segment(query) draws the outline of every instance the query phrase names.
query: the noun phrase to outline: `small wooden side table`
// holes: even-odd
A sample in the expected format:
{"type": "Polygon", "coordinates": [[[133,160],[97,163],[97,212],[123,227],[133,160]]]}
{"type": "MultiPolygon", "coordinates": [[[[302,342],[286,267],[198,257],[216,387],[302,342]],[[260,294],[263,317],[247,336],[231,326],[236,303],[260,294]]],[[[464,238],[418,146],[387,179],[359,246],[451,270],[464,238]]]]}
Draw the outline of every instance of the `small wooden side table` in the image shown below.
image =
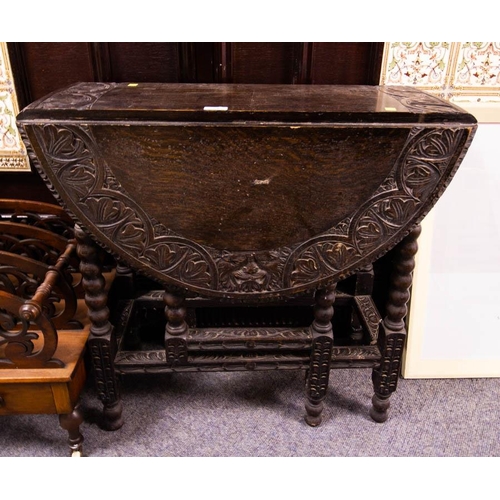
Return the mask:
{"type": "Polygon", "coordinates": [[[25,369],[12,368],[0,370],[0,415],[23,414],[58,414],[61,427],[67,431],[70,436],[68,440],[72,456],[81,456],[83,437],[79,429],[83,420],[79,407],[79,397],[85,383],[86,373],[83,358],[84,348],[90,331],[86,329],[78,331],[60,331],[58,348],[55,353],[55,358],[65,363],[64,367],[25,369]]]}
{"type": "Polygon", "coordinates": [[[83,420],[79,408],[79,397],[85,383],[86,373],[83,356],[90,331],[86,308],[79,289],[79,279],[73,280],[78,262],[75,257],[76,244],[73,235],[72,221],[57,207],[49,204],[20,200],[0,199],[0,415],[23,414],[58,414],[61,427],[69,432],[69,444],[72,456],[81,456],[83,439],[79,427],[83,420]]]}

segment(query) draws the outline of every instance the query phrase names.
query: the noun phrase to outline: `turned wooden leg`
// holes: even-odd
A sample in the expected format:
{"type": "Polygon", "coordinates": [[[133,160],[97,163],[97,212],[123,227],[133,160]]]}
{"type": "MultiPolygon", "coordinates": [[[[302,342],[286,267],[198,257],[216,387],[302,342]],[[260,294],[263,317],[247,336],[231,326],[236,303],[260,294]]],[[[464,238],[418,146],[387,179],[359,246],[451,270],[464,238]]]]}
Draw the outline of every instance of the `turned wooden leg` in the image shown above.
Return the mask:
{"type": "Polygon", "coordinates": [[[406,337],[405,319],[407,312],[407,303],[410,297],[410,289],[412,282],[412,274],[415,264],[414,257],[418,250],[417,239],[422,229],[418,224],[403,241],[397,247],[394,265],[390,283],[388,301],[386,308],[386,315],[381,325],[381,362],[374,368],[372,376],[375,393],[372,400],[373,405],[370,411],[370,415],[375,422],[384,422],[388,419],[389,399],[390,395],[396,390],[400,372],[401,359],[406,337]]]}
{"type": "Polygon", "coordinates": [[[185,305],[185,299],[182,295],[166,291],[164,295],[165,313],[167,320],[165,331],[165,340],[164,338],[167,364],[174,366],[187,364],[188,360],[187,345],[186,339],[188,331],[188,325],[186,321],[187,311],[185,305]]]}
{"type": "Polygon", "coordinates": [[[314,427],[319,425],[322,419],[323,403],[327,392],[333,345],[333,333],[331,321],[334,313],[333,305],[335,298],[335,291],[336,285],[333,285],[328,288],[323,290],[318,290],[315,297],[314,320],[311,326],[311,330],[313,338],[313,342],[311,354],[311,360],[306,383],[307,400],[305,407],[307,413],[305,417],[307,424],[314,427]]]}
{"type": "Polygon", "coordinates": [[[82,456],[82,444],[84,439],[80,431],[80,426],[84,420],[80,410],[79,404],[77,404],[72,412],[68,414],[63,414],[59,415],[60,426],[67,431],[69,436],[68,441],[72,457],[82,456]]]}
{"type": "Polygon", "coordinates": [[[88,343],[92,362],[93,374],[98,395],[103,404],[104,426],[106,430],[117,430],[123,425],[121,400],[120,400],[118,383],[113,363],[116,352],[116,340],[113,334],[113,328],[109,320],[109,310],[107,306],[107,293],[105,287],[105,280],[102,274],[102,266],[99,257],[100,250],[86,233],[76,224],[75,229],[75,236],[77,240],[77,252],[80,259],[80,271],[82,275],[82,282],[85,293],[85,301],[88,308],[91,325],[88,343]]]}

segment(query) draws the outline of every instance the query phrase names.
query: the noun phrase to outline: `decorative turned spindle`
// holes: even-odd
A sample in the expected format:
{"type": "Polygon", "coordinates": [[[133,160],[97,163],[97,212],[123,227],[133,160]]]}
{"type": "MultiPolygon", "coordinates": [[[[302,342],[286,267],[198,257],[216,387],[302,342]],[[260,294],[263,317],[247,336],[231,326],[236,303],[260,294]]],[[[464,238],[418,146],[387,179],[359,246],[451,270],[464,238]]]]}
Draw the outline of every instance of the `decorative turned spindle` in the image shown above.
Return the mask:
{"type": "Polygon", "coordinates": [[[187,311],[185,305],[185,298],[181,295],[166,291],[164,295],[165,311],[165,315],[167,319],[165,330],[165,347],[167,364],[173,366],[186,364],[188,360],[186,337],[189,329],[188,325],[186,321],[187,311]]]}
{"type": "Polygon", "coordinates": [[[109,310],[107,306],[107,293],[99,254],[100,250],[93,241],[79,226],[75,224],[75,236],[77,240],[77,253],[80,259],[80,271],[82,275],[82,283],[85,294],[85,302],[88,308],[88,315],[91,322],[90,333],[88,343],[94,371],[98,395],[103,403],[104,409],[105,429],[114,431],[123,425],[122,414],[122,407],[119,394],[119,389],[113,363],[116,352],[116,340],[113,334],[113,328],[109,320],[109,310]]]}
{"type": "Polygon", "coordinates": [[[410,296],[410,288],[412,284],[412,275],[415,265],[415,256],[418,250],[417,239],[421,232],[421,226],[417,225],[403,240],[397,247],[391,276],[385,317],[382,323],[381,350],[382,357],[380,364],[374,368],[372,376],[375,394],[372,399],[373,406],[370,411],[370,416],[377,422],[383,422],[388,419],[389,399],[390,395],[396,390],[400,371],[401,359],[406,337],[405,319],[407,312],[407,306],[410,296]]]}

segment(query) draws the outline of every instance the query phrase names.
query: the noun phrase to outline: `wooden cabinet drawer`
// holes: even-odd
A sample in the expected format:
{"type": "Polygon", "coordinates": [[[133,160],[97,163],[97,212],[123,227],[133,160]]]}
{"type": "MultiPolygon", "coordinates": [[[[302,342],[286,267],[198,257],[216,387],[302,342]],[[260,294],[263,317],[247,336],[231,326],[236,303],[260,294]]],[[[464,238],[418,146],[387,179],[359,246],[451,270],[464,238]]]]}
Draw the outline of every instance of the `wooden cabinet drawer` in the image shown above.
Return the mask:
{"type": "Polygon", "coordinates": [[[56,409],[51,384],[33,384],[35,383],[21,384],[18,383],[14,384],[0,384],[0,415],[29,413],[55,413],[56,409]]]}

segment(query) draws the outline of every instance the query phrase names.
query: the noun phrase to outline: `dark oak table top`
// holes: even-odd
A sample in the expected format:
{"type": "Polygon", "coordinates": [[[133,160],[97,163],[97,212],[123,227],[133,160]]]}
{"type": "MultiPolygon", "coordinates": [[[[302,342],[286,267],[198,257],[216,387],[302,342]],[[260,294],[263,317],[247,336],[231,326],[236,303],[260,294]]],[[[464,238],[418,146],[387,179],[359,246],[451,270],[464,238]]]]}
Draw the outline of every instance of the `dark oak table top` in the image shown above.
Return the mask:
{"type": "Polygon", "coordinates": [[[449,183],[466,152],[476,127],[476,120],[464,110],[429,94],[407,87],[272,85],[150,84],[79,83],[34,103],[21,112],[17,120],[32,159],[58,200],[100,244],[135,269],[165,283],[210,296],[263,299],[298,292],[342,279],[387,252],[425,216],[449,183]]]}
{"type": "Polygon", "coordinates": [[[373,86],[327,85],[200,84],[121,83],[80,83],[50,95],[28,106],[19,116],[20,121],[49,117],[80,120],[97,119],[120,120],[146,120],[159,119],[163,121],[217,121],[258,120],[312,122],[335,122],[344,123],[353,121],[391,123],[417,122],[431,123],[450,122],[475,123],[474,118],[462,109],[431,95],[411,88],[373,86]]]}

